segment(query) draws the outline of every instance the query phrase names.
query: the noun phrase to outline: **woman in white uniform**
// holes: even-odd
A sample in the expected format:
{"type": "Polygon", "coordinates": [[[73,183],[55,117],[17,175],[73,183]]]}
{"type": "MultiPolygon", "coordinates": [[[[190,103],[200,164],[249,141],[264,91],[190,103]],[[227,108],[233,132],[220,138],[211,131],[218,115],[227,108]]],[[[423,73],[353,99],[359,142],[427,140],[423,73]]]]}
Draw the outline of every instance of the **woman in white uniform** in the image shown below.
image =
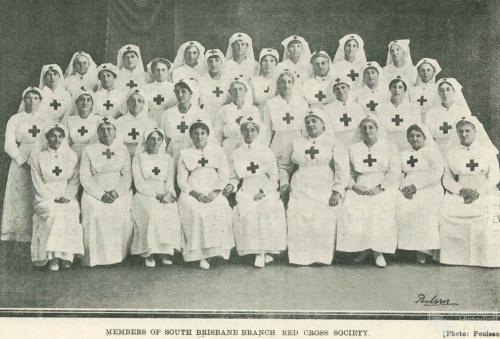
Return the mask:
{"type": "Polygon", "coordinates": [[[276,67],[279,60],[279,55],[277,50],[270,48],[265,48],[260,51],[259,62],[258,75],[251,78],[250,83],[252,90],[254,104],[262,110],[265,102],[276,95],[276,67]]]}
{"type": "Polygon", "coordinates": [[[225,260],[229,259],[230,252],[234,245],[234,236],[232,226],[232,212],[227,200],[221,193],[228,181],[228,163],[223,151],[218,145],[208,142],[209,126],[202,122],[195,122],[190,126],[189,131],[193,143],[192,147],[181,150],[178,166],[177,181],[181,191],[178,203],[182,226],[182,245],[183,257],[186,262],[199,261],[199,266],[203,269],[210,269],[209,258],[221,256],[225,260]]]}
{"type": "Polygon", "coordinates": [[[128,44],[120,48],[117,54],[117,62],[116,64],[119,70],[118,80],[116,86],[117,89],[124,91],[126,93],[135,88],[142,88],[146,83],[147,78],[144,70],[144,66],[139,47],[136,45],[128,44]]]}
{"type": "Polygon", "coordinates": [[[313,74],[312,67],[310,62],[311,52],[307,41],[302,36],[293,35],[283,40],[280,44],[284,47],[282,62],[279,63],[276,70],[276,74],[281,74],[286,69],[293,71],[296,81],[295,87],[301,91],[303,82],[313,74]]]}
{"type": "Polygon", "coordinates": [[[398,229],[398,249],[415,251],[418,264],[426,263],[426,254],[433,254],[433,250],[438,250],[440,246],[438,223],[438,217],[443,198],[443,191],[441,183],[444,167],[443,159],[430,133],[424,125],[420,123],[408,126],[406,134],[410,148],[401,153],[401,167],[403,175],[399,185],[400,192],[397,197],[396,208],[396,221],[398,229]]]}
{"type": "Polygon", "coordinates": [[[492,143],[478,119],[473,116],[467,116],[457,121],[455,126],[459,141],[451,141],[452,145],[447,155],[443,184],[446,190],[439,222],[440,226],[441,244],[439,259],[442,264],[490,267],[500,267],[500,201],[497,186],[499,179],[499,166],[497,158],[498,151],[492,143]]]}
{"type": "Polygon", "coordinates": [[[170,72],[172,65],[168,59],[160,58],[156,58],[147,65],[148,70],[148,74],[153,81],[149,83],[143,88],[147,96],[147,101],[149,109],[149,114],[152,119],[156,121],[158,126],[161,122],[161,117],[164,111],[176,105],[177,102],[174,91],[174,85],[170,80],[170,72]]]}
{"type": "Polygon", "coordinates": [[[294,140],[285,156],[279,162],[279,173],[280,191],[284,201],[289,191],[290,193],[287,214],[288,233],[287,238],[289,263],[299,265],[309,265],[317,263],[327,265],[332,263],[335,248],[337,221],[349,176],[349,165],[348,156],[344,146],[336,142],[329,126],[328,116],[319,108],[314,108],[304,117],[307,135],[294,140]]]}
{"type": "Polygon", "coordinates": [[[97,130],[99,141],[86,147],[82,153],[80,168],[80,180],[84,190],[81,202],[82,225],[84,232],[84,245],[85,253],[81,263],[86,266],[107,265],[119,263],[127,256],[133,231],[133,226],[131,216],[131,208],[132,194],[131,187],[132,179],[130,154],[126,147],[121,141],[116,139],[116,128],[109,118],[103,118],[99,124],[97,130]]]}
{"type": "Polygon", "coordinates": [[[178,49],[172,68],[172,78],[174,83],[177,83],[180,79],[193,78],[197,79],[205,72],[203,61],[205,51],[205,47],[197,41],[189,41],[182,44],[178,49]]]}
{"type": "Polygon", "coordinates": [[[79,185],[78,155],[70,149],[66,141],[66,130],[60,125],[50,125],[44,131],[45,141],[40,152],[33,154],[31,161],[31,173],[35,194],[35,209],[33,217],[33,232],[31,246],[31,260],[35,266],[45,266],[48,262],[50,271],[57,271],[61,266],[66,269],[70,267],[75,255],[84,255],[83,232],[80,222],[80,210],[77,198],[79,185]]]}
{"type": "Polygon", "coordinates": [[[257,75],[259,65],[255,59],[251,37],[245,33],[234,33],[229,40],[226,55],[226,64],[225,66],[226,72],[229,78],[242,77],[245,81],[249,81],[251,77],[257,75]]]}
{"type": "Polygon", "coordinates": [[[172,257],[175,251],[181,251],[181,227],[174,188],[174,165],[172,157],[166,153],[166,147],[163,132],[156,127],[143,133],[143,139],[132,161],[132,173],[136,191],[132,203],[132,216],[134,224],[134,232],[131,247],[131,255],[141,255],[145,260],[145,267],[156,267],[156,256],[165,265],[172,265],[172,257]]]}
{"type": "Polygon", "coordinates": [[[397,229],[395,221],[395,209],[398,184],[401,173],[400,159],[397,149],[384,135],[383,128],[374,116],[367,116],[360,123],[360,132],[362,136],[362,141],[349,147],[349,154],[351,165],[351,183],[346,194],[342,216],[339,224],[337,236],[337,250],[345,252],[363,252],[354,260],[361,263],[372,251],[376,266],[383,268],[387,265],[383,253],[394,253],[397,245],[397,229]]]}
{"type": "Polygon", "coordinates": [[[365,114],[378,115],[379,107],[382,102],[386,101],[389,96],[386,85],[388,83],[385,81],[382,67],[376,61],[367,62],[362,70],[362,86],[353,93],[355,97],[355,101],[361,105],[365,112],[365,114]]]}
{"type": "Polygon", "coordinates": [[[342,37],[339,41],[339,46],[336,52],[333,62],[332,69],[334,76],[339,77],[345,77],[349,80],[348,84],[353,91],[360,85],[363,74],[362,71],[367,61],[365,52],[363,39],[357,34],[349,34],[342,37]]]}
{"type": "Polygon", "coordinates": [[[414,85],[417,78],[417,70],[413,64],[409,46],[411,41],[408,39],[400,39],[391,41],[388,46],[388,50],[386,66],[383,68],[385,77],[389,81],[399,76],[408,80],[408,86],[412,88],[414,85]]]}
{"type": "Polygon", "coordinates": [[[419,107],[421,114],[421,119],[425,122],[427,113],[430,108],[435,105],[437,100],[439,99],[436,95],[437,91],[436,82],[436,76],[441,72],[441,68],[437,61],[437,60],[429,58],[423,58],[415,65],[418,73],[415,86],[411,91],[411,101],[419,107]]]}
{"type": "Polygon", "coordinates": [[[43,65],[41,73],[39,87],[41,91],[42,99],[39,111],[44,114],[44,119],[51,123],[61,123],[64,117],[70,114],[73,108],[73,100],[70,92],[65,89],[65,82],[61,68],[55,64],[43,65]]]}
{"type": "Polygon", "coordinates": [[[96,90],[98,85],[97,73],[96,68],[97,66],[90,55],[82,51],[74,53],[66,70],[65,79],[66,89],[74,96],[83,90],[92,92],[96,90]]]}
{"type": "Polygon", "coordinates": [[[331,69],[331,58],[324,50],[320,50],[314,52],[311,56],[310,61],[313,71],[312,76],[303,82],[302,91],[304,96],[310,107],[325,105],[333,101],[335,98],[331,89],[333,77],[331,69]]]}
{"type": "Polygon", "coordinates": [[[284,208],[278,190],[278,169],[275,156],[268,147],[255,141],[259,133],[260,122],[250,117],[250,121],[246,119],[239,126],[245,142],[234,151],[230,165],[230,180],[223,193],[226,197],[231,193],[236,192],[236,200],[237,204],[234,208],[234,231],[238,255],[255,255],[255,266],[261,268],[274,259],[270,254],[278,254],[286,249],[286,222],[284,208]]]}
{"type": "Polygon", "coordinates": [[[94,107],[93,109],[94,113],[102,117],[106,117],[116,119],[121,116],[124,112],[122,112],[123,108],[123,103],[125,102],[128,91],[128,87],[124,87],[127,89],[117,89],[118,82],[117,79],[119,72],[117,67],[109,62],[98,66],[97,69],[97,73],[99,81],[99,89],[94,94],[94,107]]]}

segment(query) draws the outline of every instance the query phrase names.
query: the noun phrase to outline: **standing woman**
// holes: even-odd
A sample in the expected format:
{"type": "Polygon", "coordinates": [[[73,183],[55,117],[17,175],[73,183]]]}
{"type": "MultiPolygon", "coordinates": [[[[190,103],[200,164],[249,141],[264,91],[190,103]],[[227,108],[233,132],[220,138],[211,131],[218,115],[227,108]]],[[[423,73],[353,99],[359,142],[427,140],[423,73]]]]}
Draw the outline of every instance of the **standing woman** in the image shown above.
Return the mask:
{"type": "Polygon", "coordinates": [[[405,39],[391,41],[388,46],[388,52],[386,65],[384,68],[384,74],[387,80],[393,79],[399,76],[403,78],[408,79],[410,88],[413,88],[417,77],[417,71],[412,61],[409,45],[411,40],[405,39]]]}
{"type": "Polygon", "coordinates": [[[286,155],[279,162],[280,191],[284,201],[290,191],[290,196],[287,213],[288,234],[287,238],[289,263],[299,265],[308,265],[316,263],[330,265],[334,255],[337,221],[346,186],[349,180],[349,163],[347,153],[344,146],[336,143],[329,127],[328,116],[319,108],[314,108],[304,117],[307,135],[294,140],[286,155]]]}
{"type": "Polygon", "coordinates": [[[96,68],[97,66],[89,54],[82,51],[74,53],[66,70],[65,79],[66,88],[73,96],[83,90],[88,91],[96,91],[98,84],[97,73],[96,68]]]}
{"type": "Polygon", "coordinates": [[[43,65],[41,73],[39,87],[41,90],[41,95],[43,99],[40,105],[40,112],[44,114],[44,118],[49,123],[61,123],[61,122],[65,116],[70,114],[73,108],[73,100],[71,94],[66,89],[63,74],[61,68],[55,64],[43,65]]]}
{"type": "Polygon", "coordinates": [[[311,52],[307,41],[302,36],[293,35],[283,40],[281,43],[284,49],[282,62],[278,64],[276,72],[277,74],[281,74],[286,69],[293,71],[296,81],[295,87],[296,86],[298,90],[301,90],[303,82],[310,77],[313,73],[310,61],[311,56],[311,52]]]}
{"type": "Polygon", "coordinates": [[[330,71],[331,65],[331,60],[329,55],[324,50],[320,50],[313,53],[310,60],[313,70],[313,75],[308,79],[304,81],[302,88],[303,94],[310,107],[316,106],[318,107],[331,102],[335,99],[331,89],[333,73],[330,71]]]}
{"type": "Polygon", "coordinates": [[[163,132],[157,127],[144,132],[142,142],[132,162],[132,170],[134,183],[136,190],[132,203],[132,216],[134,224],[134,230],[131,248],[131,254],[141,255],[145,260],[146,267],[156,267],[155,256],[159,256],[163,265],[171,265],[174,251],[181,249],[181,229],[174,188],[174,165],[172,157],[166,153],[166,147],[163,132]]]}
{"type": "Polygon", "coordinates": [[[189,41],[182,44],[178,49],[172,68],[172,78],[175,84],[181,79],[192,78],[198,79],[204,72],[203,58],[205,51],[205,47],[196,41],[189,41]]]}
{"type": "Polygon", "coordinates": [[[438,80],[436,84],[438,99],[435,104],[427,113],[425,123],[433,136],[444,158],[446,159],[446,155],[450,145],[450,139],[453,135],[453,127],[458,120],[462,117],[472,115],[469,108],[462,93],[462,87],[456,79],[452,78],[443,78],[438,80]]]}
{"type": "Polygon", "coordinates": [[[245,81],[249,81],[250,78],[258,74],[258,64],[255,59],[251,37],[247,34],[243,33],[235,33],[230,37],[226,53],[226,72],[230,78],[238,77],[242,77],[245,81]]]}
{"type": "Polygon", "coordinates": [[[144,71],[144,67],[139,47],[135,45],[129,44],[120,48],[117,54],[117,66],[119,70],[117,89],[127,92],[138,87],[143,87],[146,83],[146,74],[144,71]]]}
{"type": "Polygon", "coordinates": [[[34,197],[33,185],[30,172],[29,160],[36,141],[41,137],[41,133],[46,123],[43,119],[40,118],[39,108],[42,97],[40,89],[36,87],[29,87],[23,92],[22,99],[22,103],[19,112],[11,116],[7,122],[5,134],[5,151],[11,159],[4,198],[1,229],[1,240],[11,240],[25,242],[30,242],[32,234],[32,218],[34,211],[33,201],[34,197]]]}
{"type": "Polygon", "coordinates": [[[366,116],[359,124],[362,141],[349,147],[349,154],[351,165],[351,183],[346,194],[342,216],[339,224],[337,236],[337,250],[345,252],[363,252],[354,260],[358,263],[362,262],[371,251],[374,257],[376,266],[383,268],[387,265],[383,253],[395,253],[397,241],[397,229],[395,221],[395,211],[397,191],[397,186],[401,172],[399,154],[396,148],[383,134],[383,128],[374,116],[366,116]]]}
{"type": "Polygon", "coordinates": [[[418,74],[415,86],[412,90],[411,101],[419,107],[422,117],[422,121],[426,121],[426,114],[431,107],[435,105],[435,101],[439,98],[436,96],[437,90],[435,77],[441,72],[441,67],[435,59],[425,58],[419,61],[416,66],[418,74]]]}
{"type": "Polygon", "coordinates": [[[432,251],[440,248],[438,217],[443,197],[443,190],[441,184],[441,179],[443,174],[444,164],[440,153],[430,133],[423,124],[419,123],[408,127],[406,132],[408,144],[412,147],[401,153],[401,165],[403,177],[399,185],[399,192],[396,203],[396,221],[398,229],[398,249],[415,251],[418,264],[426,263],[426,254],[432,254],[432,251]]]}
{"type": "Polygon", "coordinates": [[[147,65],[149,75],[153,82],[147,84],[144,88],[144,90],[147,96],[147,102],[149,109],[149,116],[159,125],[161,121],[161,117],[164,111],[176,105],[177,101],[174,92],[174,86],[170,81],[170,71],[172,68],[172,64],[168,59],[160,58],[156,58],[147,65]]]}
{"type": "Polygon", "coordinates": [[[100,82],[98,90],[94,94],[94,113],[102,117],[106,117],[116,119],[122,115],[123,104],[126,100],[126,96],[128,92],[126,89],[117,89],[118,82],[117,79],[119,72],[117,67],[109,62],[98,66],[97,71],[98,78],[100,82]]]}
{"type": "Polygon", "coordinates": [[[183,257],[186,262],[199,261],[199,266],[204,269],[210,269],[209,258],[220,256],[227,260],[234,245],[234,238],[232,226],[232,212],[227,200],[221,193],[228,181],[228,163],[223,151],[218,145],[208,142],[208,138],[210,131],[208,125],[202,122],[194,122],[188,130],[193,142],[193,147],[181,150],[178,166],[177,181],[181,191],[178,203],[182,226],[182,245],[183,257]]]}
{"type": "Polygon", "coordinates": [[[441,247],[439,258],[442,264],[490,267],[500,267],[500,214],[499,210],[500,202],[497,186],[500,177],[497,157],[498,151],[489,138],[483,126],[475,116],[467,116],[458,120],[455,126],[459,141],[450,142],[457,146],[452,146],[447,154],[445,172],[443,178],[443,185],[446,190],[440,217],[441,247]]]}
{"type": "Polygon", "coordinates": [[[386,82],[384,78],[382,67],[375,61],[371,61],[366,64],[362,70],[362,86],[353,93],[355,96],[355,101],[361,105],[365,112],[365,114],[377,115],[379,111],[379,107],[382,102],[386,100],[389,96],[387,92],[386,82]]]}
{"type": "Polygon", "coordinates": [[[271,136],[270,148],[279,160],[290,146],[293,140],[305,134],[304,118],[308,111],[308,104],[300,94],[295,91],[295,73],[289,70],[285,69],[278,75],[277,83],[278,95],[268,100],[264,106],[263,120],[265,125],[271,136]]]}
{"type": "Polygon", "coordinates": [[[347,84],[351,87],[352,91],[357,88],[361,82],[361,79],[363,75],[362,71],[367,61],[365,52],[363,39],[358,34],[347,34],[339,40],[339,46],[334,57],[332,69],[334,75],[338,77],[346,77],[351,81],[347,84]]]}
{"type": "Polygon", "coordinates": [[[275,156],[267,146],[255,142],[260,130],[260,122],[250,117],[250,120],[246,119],[241,123],[240,128],[245,143],[234,151],[230,165],[231,179],[223,191],[224,197],[236,191],[236,200],[237,204],[234,210],[234,230],[237,250],[239,255],[255,254],[255,266],[261,268],[274,259],[270,254],[278,254],[286,249],[286,228],[285,211],[278,192],[278,170],[275,156]]]}
{"type": "Polygon", "coordinates": [[[253,103],[262,110],[265,102],[276,95],[276,67],[279,60],[279,55],[277,50],[269,48],[266,48],[261,50],[259,58],[259,64],[258,75],[251,78],[250,83],[253,94],[253,103]]]}
{"type": "Polygon", "coordinates": [[[130,155],[125,145],[120,140],[116,140],[116,127],[110,119],[103,118],[98,126],[97,132],[99,141],[86,147],[82,153],[80,168],[80,178],[84,191],[81,202],[82,223],[84,234],[84,245],[85,253],[81,263],[86,266],[107,265],[121,262],[127,255],[133,231],[133,226],[130,212],[132,196],[131,185],[132,179],[130,155]]]}
{"type": "Polygon", "coordinates": [[[35,266],[45,266],[48,262],[50,271],[58,271],[61,263],[63,268],[70,268],[75,255],[84,255],[82,227],[80,223],[80,210],[77,198],[77,194],[79,186],[79,179],[78,156],[69,148],[65,139],[66,133],[63,127],[59,125],[50,125],[44,131],[45,141],[39,153],[33,155],[31,162],[31,173],[35,194],[35,212],[33,216],[33,233],[31,245],[31,259],[35,266]]]}

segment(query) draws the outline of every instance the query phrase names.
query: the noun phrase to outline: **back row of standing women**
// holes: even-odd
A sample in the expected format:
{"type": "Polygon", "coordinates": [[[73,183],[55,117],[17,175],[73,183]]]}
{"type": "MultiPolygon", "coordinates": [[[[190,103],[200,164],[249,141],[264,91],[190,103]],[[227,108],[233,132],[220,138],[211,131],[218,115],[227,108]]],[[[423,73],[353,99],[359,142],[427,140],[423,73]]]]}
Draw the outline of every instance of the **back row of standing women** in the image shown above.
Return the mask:
{"type": "Polygon", "coordinates": [[[147,266],[154,266],[154,254],[162,254],[162,263],[170,263],[174,249],[182,249],[186,261],[200,260],[200,267],[209,268],[208,258],[220,255],[227,258],[235,240],[239,254],[256,254],[256,266],[262,267],[287,246],[291,264],[331,263],[334,251],[361,252],[356,261],[362,261],[372,250],[377,266],[385,267],[384,253],[393,253],[397,247],[417,251],[418,262],[425,262],[425,253],[442,248],[435,257],[448,264],[500,266],[496,151],[479,121],[471,115],[457,81],[452,78],[434,79],[441,69],[435,59],[424,58],[413,67],[408,40],[391,41],[385,68],[366,60],[361,37],[353,33],[342,38],[333,62],[325,51],[310,52],[306,40],[296,35],[283,40],[284,52],[282,63],[275,48],[263,48],[256,63],[250,37],[242,32],[232,35],[226,55],[216,49],[205,51],[203,46],[194,40],[181,45],[173,64],[161,57],[150,62],[145,74],[138,46],[128,44],[119,50],[116,64],[95,65],[88,53],[75,52],[65,76],[56,64],[43,66],[39,88],[27,88],[19,111],[7,123],[5,151],[12,157],[2,219],[2,240],[32,241],[32,261],[55,268],[60,258],[66,266],[75,254],[85,254],[83,262],[91,266],[119,262],[129,253],[143,255],[147,266]],[[76,193],[80,180],[84,190],[81,202],[84,252],[78,244],[82,237],[76,193]],[[133,203],[130,188],[133,173],[135,192],[133,203]],[[226,196],[236,205],[231,213],[226,196]],[[288,205],[286,218],[280,198],[288,205]],[[440,177],[447,192],[444,202],[440,177]],[[35,193],[35,207],[29,203],[35,193]],[[63,167],[74,171],[60,172],[63,167]]]}

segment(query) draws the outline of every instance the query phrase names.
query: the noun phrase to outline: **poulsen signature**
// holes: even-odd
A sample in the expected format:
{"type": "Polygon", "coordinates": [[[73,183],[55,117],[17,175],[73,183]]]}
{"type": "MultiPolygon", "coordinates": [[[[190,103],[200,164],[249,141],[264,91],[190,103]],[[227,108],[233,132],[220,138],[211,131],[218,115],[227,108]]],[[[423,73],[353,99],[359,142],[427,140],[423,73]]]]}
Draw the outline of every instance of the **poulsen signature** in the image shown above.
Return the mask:
{"type": "Polygon", "coordinates": [[[417,294],[417,300],[414,302],[417,304],[422,304],[425,306],[442,306],[455,305],[459,305],[458,303],[454,303],[450,302],[450,299],[444,299],[435,295],[431,298],[430,299],[426,297],[424,293],[421,293],[417,294]]]}

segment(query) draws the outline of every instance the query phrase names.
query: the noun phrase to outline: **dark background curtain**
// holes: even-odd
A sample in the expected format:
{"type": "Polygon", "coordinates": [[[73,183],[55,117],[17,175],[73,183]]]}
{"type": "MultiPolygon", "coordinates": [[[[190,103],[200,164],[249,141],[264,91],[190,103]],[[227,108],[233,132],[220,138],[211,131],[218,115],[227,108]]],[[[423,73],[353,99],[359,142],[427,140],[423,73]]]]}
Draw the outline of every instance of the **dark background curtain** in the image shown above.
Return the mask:
{"type": "Polygon", "coordinates": [[[413,63],[424,57],[432,57],[438,60],[443,70],[440,76],[455,77],[464,85],[464,94],[473,112],[485,125],[496,145],[500,145],[500,39],[500,3],[495,0],[468,0],[420,1],[388,0],[376,1],[346,0],[267,0],[263,1],[235,0],[24,0],[18,1],[2,1],[0,19],[2,50],[0,57],[0,141],[2,148],[0,157],[0,207],[1,209],[7,171],[10,160],[3,151],[4,128],[7,120],[17,109],[23,89],[30,85],[38,85],[41,66],[47,63],[57,63],[65,70],[73,53],[81,49],[90,53],[96,63],[116,62],[116,52],[123,44],[132,43],[140,45],[145,66],[154,57],[166,57],[173,61],[178,46],[186,40],[198,40],[207,48],[218,48],[226,52],[228,38],[236,31],[246,32],[253,38],[255,54],[265,47],[275,47],[281,52],[280,40],[292,34],[300,34],[308,40],[312,49],[325,48],[333,58],[340,37],[348,33],[358,33],[363,37],[368,58],[385,66],[388,42],[394,39],[410,38],[413,63]]]}

